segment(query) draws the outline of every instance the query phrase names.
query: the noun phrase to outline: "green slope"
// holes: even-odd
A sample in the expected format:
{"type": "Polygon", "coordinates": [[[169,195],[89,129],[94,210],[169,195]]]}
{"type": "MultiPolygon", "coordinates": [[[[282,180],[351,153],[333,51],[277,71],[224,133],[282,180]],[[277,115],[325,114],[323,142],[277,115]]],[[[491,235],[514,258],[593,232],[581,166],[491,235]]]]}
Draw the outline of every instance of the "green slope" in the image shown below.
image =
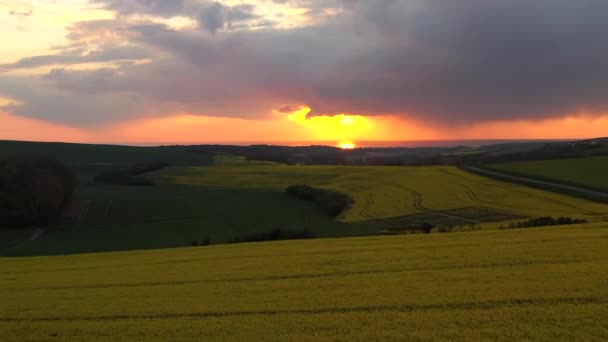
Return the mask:
{"type": "Polygon", "coordinates": [[[608,289],[605,276],[608,272],[608,225],[591,226],[461,233],[281,242],[56,257],[0,258],[0,332],[3,341],[146,340],[325,340],[531,340],[608,340],[608,289]]]}
{"type": "Polygon", "coordinates": [[[492,165],[493,169],[510,173],[517,175],[551,181],[588,188],[590,189],[608,192],[608,157],[594,157],[588,158],[550,160],[510,163],[492,165]]]}
{"type": "Polygon", "coordinates": [[[19,234],[20,229],[0,229],[0,237],[8,242],[0,245],[0,255],[41,255],[190,246],[192,242],[210,239],[212,243],[223,243],[255,233],[279,229],[294,231],[307,230],[317,236],[331,237],[360,235],[378,232],[374,228],[347,224],[331,219],[312,203],[303,202],[289,197],[282,192],[269,190],[231,189],[212,187],[197,187],[163,184],[149,187],[106,186],[82,185],[76,196],[83,202],[82,215],[75,224],[67,224],[48,230],[35,241],[29,241],[29,234],[19,234]]]}

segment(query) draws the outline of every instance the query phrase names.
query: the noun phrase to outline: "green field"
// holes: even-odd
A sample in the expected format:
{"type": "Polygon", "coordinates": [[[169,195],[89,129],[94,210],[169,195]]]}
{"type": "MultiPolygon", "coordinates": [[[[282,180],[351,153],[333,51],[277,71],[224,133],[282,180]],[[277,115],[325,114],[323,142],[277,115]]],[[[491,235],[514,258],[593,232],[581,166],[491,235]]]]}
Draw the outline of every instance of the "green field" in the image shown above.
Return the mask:
{"type": "Polygon", "coordinates": [[[608,223],[590,225],[518,230],[487,230],[463,233],[312,240],[65,256],[0,259],[0,333],[3,341],[80,340],[234,340],[490,340],[599,341],[608,339],[608,223]]]}
{"type": "Polygon", "coordinates": [[[0,245],[0,253],[6,255],[30,255],[59,254],[188,246],[194,241],[210,239],[212,243],[226,242],[252,233],[267,231],[278,228],[292,230],[308,230],[318,236],[337,236],[370,234],[375,232],[373,227],[346,224],[329,218],[313,204],[292,199],[277,191],[242,189],[228,189],[161,184],[153,187],[99,186],[82,186],[76,196],[86,200],[82,216],[76,223],[66,224],[48,231],[34,241],[29,240],[30,230],[24,231],[20,229],[0,230],[3,241],[0,245]]]}
{"type": "Polygon", "coordinates": [[[492,165],[493,170],[505,171],[516,175],[550,181],[554,181],[570,185],[578,186],[590,189],[608,192],[608,157],[593,157],[589,158],[566,159],[508,163],[492,165]]]}

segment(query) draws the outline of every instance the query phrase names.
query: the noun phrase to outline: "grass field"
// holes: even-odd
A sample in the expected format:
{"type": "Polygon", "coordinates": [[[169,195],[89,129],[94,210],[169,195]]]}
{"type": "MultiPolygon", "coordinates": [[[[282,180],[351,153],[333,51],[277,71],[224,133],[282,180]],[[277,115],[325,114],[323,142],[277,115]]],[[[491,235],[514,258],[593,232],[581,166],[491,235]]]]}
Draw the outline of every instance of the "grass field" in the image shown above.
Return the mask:
{"type": "Polygon", "coordinates": [[[517,175],[557,182],[608,192],[608,157],[593,157],[589,158],[550,160],[510,163],[491,165],[494,170],[505,171],[517,175]]]}
{"type": "Polygon", "coordinates": [[[487,230],[464,233],[311,240],[66,256],[0,259],[0,333],[3,341],[146,340],[278,340],[490,340],[599,341],[608,339],[608,223],[581,226],[517,230],[487,230]]]}
{"type": "Polygon", "coordinates": [[[229,189],[163,184],[151,187],[99,186],[82,186],[77,196],[87,201],[81,217],[75,224],[65,224],[54,229],[50,229],[36,240],[31,242],[21,229],[9,230],[0,230],[3,242],[0,246],[0,255],[32,255],[59,254],[188,246],[194,241],[210,239],[212,243],[225,242],[257,232],[263,232],[278,228],[292,230],[308,230],[318,236],[332,237],[377,233],[377,228],[346,224],[329,218],[312,203],[299,201],[277,191],[246,189],[229,189]]]}
{"type": "Polygon", "coordinates": [[[357,204],[342,217],[345,222],[358,222],[402,218],[406,216],[424,213],[430,213],[459,220],[460,215],[444,211],[467,208],[469,213],[463,217],[463,222],[475,221],[475,215],[470,217],[470,209],[478,209],[481,215],[486,215],[487,211],[516,216],[571,216],[599,220],[608,215],[608,206],[580,199],[514,184],[497,181],[465,172],[454,167],[444,166],[420,167],[381,167],[317,166],[256,165],[245,167],[241,166],[176,168],[167,171],[166,176],[172,182],[179,184],[213,186],[236,189],[272,189],[281,190],[290,185],[305,183],[314,186],[330,188],[346,193],[355,198],[357,204]]]}

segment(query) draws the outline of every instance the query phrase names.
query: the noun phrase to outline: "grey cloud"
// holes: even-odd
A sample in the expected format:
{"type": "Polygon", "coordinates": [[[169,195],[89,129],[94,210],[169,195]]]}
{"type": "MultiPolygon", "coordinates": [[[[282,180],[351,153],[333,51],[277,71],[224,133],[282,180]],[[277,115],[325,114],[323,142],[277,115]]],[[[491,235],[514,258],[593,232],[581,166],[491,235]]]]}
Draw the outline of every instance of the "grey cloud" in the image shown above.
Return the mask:
{"type": "Polygon", "coordinates": [[[82,50],[77,49],[73,50],[66,50],[60,54],[52,55],[45,55],[29,57],[21,59],[14,63],[6,64],[0,64],[0,71],[5,71],[17,69],[25,69],[51,65],[61,64],[66,65],[87,63],[132,60],[139,60],[148,58],[152,56],[149,51],[141,47],[135,46],[112,46],[92,51],[85,54],[81,54],[82,50]]]}
{"type": "Polygon", "coordinates": [[[214,2],[202,10],[199,16],[199,21],[200,25],[209,31],[213,33],[220,29],[224,27],[226,22],[223,5],[217,2],[214,2]]]}
{"type": "MultiPolygon", "coordinates": [[[[535,119],[560,116],[583,111],[591,113],[608,112],[608,27],[608,2],[601,0],[540,0],[532,2],[524,0],[394,0],[339,2],[307,1],[308,5],[320,12],[337,4],[344,7],[342,14],[316,25],[290,29],[227,30],[213,36],[197,30],[173,30],[158,23],[126,27],[133,45],[155,53],[150,64],[122,64],[118,69],[90,71],[55,70],[43,79],[45,87],[78,100],[82,94],[91,106],[116,100],[117,108],[110,117],[99,114],[98,107],[83,116],[85,122],[124,118],[140,114],[186,111],[196,114],[245,117],[260,117],[286,105],[308,104],[316,114],[354,113],[367,115],[392,114],[443,124],[461,124],[502,119],[535,119]],[[139,99],[134,105],[125,99],[139,99]]],[[[55,120],[77,120],[72,116],[59,114],[44,108],[45,97],[21,92],[12,96],[30,107],[12,109],[21,114],[55,120]]],[[[201,15],[201,25],[211,32],[224,29],[229,21],[225,6],[218,3],[206,18],[201,15]]],[[[240,8],[245,13],[253,13],[249,8],[240,8]]],[[[6,86],[0,93],[10,95],[6,86]]]]}
{"type": "Polygon", "coordinates": [[[133,14],[137,13],[152,14],[164,17],[170,17],[183,14],[188,4],[187,0],[97,0],[97,2],[103,5],[107,9],[115,11],[120,14],[133,14]]]}
{"type": "Polygon", "coordinates": [[[217,31],[225,28],[226,27],[231,27],[235,23],[255,19],[260,17],[253,13],[256,8],[250,4],[245,4],[230,6],[228,6],[216,1],[203,8],[198,16],[198,20],[201,27],[212,33],[216,33],[217,31]]]}
{"type": "Polygon", "coordinates": [[[50,121],[80,125],[90,125],[96,123],[112,121],[134,116],[137,112],[133,109],[141,103],[141,99],[131,94],[118,94],[109,101],[104,101],[97,95],[79,93],[76,97],[72,92],[59,89],[46,80],[38,77],[17,78],[13,77],[0,77],[0,93],[14,99],[22,100],[22,104],[10,106],[4,109],[15,114],[42,119],[50,121]]]}

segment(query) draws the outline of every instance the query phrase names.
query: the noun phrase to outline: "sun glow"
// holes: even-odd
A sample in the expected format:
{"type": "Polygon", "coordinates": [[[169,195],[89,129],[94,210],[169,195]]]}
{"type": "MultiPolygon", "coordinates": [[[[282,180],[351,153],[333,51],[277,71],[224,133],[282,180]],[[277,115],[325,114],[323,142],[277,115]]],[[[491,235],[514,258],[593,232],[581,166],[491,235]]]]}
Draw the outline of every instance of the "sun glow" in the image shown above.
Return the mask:
{"type": "Polygon", "coordinates": [[[344,149],[353,149],[357,146],[355,144],[349,141],[341,141],[338,145],[339,148],[344,149]]]}
{"type": "Polygon", "coordinates": [[[283,115],[287,114],[289,120],[305,127],[313,139],[335,141],[339,142],[337,146],[344,149],[351,149],[356,147],[352,140],[361,139],[374,135],[376,129],[371,120],[363,116],[347,114],[309,116],[311,109],[305,106],[288,113],[276,113],[279,115],[283,115]]]}

